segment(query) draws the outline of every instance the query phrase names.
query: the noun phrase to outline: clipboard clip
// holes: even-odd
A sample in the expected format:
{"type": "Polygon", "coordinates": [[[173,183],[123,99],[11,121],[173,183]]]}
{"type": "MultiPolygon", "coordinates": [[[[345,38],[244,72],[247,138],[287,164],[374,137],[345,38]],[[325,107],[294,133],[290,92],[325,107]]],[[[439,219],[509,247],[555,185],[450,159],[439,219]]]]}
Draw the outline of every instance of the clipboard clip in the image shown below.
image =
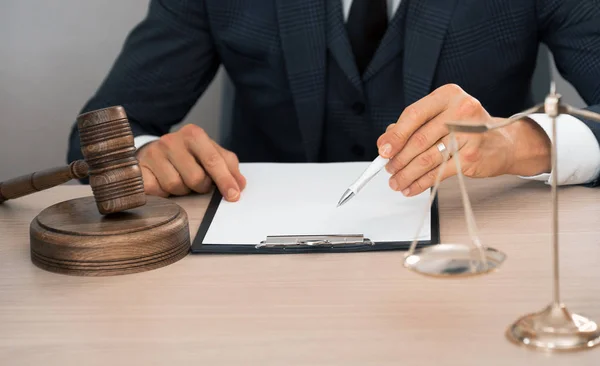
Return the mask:
{"type": "Polygon", "coordinates": [[[267,236],[266,240],[255,246],[256,249],[265,248],[277,248],[300,247],[335,247],[353,245],[375,245],[375,243],[362,235],[356,234],[350,235],[299,235],[267,236]]]}

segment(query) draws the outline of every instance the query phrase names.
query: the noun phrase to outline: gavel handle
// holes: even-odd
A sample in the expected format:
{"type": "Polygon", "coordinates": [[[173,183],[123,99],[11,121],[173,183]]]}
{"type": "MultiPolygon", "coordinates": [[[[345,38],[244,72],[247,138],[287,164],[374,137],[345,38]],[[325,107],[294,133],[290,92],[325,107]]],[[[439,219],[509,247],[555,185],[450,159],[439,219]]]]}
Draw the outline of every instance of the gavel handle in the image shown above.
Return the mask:
{"type": "Polygon", "coordinates": [[[54,168],[44,170],[14,178],[0,183],[0,203],[10,199],[15,199],[33,193],[57,186],[73,179],[80,179],[88,177],[88,164],[83,160],[77,160],[64,167],[54,168]]]}

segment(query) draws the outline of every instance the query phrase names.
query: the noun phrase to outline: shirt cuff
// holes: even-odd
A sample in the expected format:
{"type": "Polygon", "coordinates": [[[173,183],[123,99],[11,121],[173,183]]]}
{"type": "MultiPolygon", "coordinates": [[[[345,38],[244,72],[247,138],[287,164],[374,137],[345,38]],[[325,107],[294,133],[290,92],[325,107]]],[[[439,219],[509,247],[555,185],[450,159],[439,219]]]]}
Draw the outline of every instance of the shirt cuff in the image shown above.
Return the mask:
{"type": "Polygon", "coordinates": [[[139,135],[141,136],[134,137],[134,145],[136,149],[137,150],[138,150],[145,145],[151,142],[155,141],[159,139],[159,137],[151,135],[139,135]]]}
{"type": "MultiPolygon", "coordinates": [[[[558,142],[556,146],[557,152],[557,185],[575,185],[591,183],[600,173],[600,145],[589,127],[576,117],[570,115],[562,114],[557,117],[556,121],[558,142]]],[[[552,142],[552,121],[546,114],[538,113],[527,116],[539,125],[547,134],[552,142]]],[[[547,182],[547,184],[551,184],[552,177],[551,172],[537,175],[524,177],[520,178],[547,182]]]]}

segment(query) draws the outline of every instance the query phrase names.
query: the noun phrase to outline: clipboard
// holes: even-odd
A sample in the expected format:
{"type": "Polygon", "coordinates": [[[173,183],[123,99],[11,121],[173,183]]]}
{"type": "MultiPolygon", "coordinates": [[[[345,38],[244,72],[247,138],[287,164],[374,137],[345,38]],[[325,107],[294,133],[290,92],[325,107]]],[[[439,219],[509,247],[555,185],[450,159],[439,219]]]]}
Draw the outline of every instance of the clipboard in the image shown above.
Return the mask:
{"type": "Polygon", "coordinates": [[[247,184],[238,202],[226,202],[219,191],[215,189],[191,247],[192,254],[247,254],[320,253],[356,252],[391,250],[408,250],[420,229],[418,247],[439,243],[439,219],[437,197],[430,206],[430,190],[412,197],[405,197],[389,188],[389,174],[383,170],[369,182],[355,198],[341,207],[337,207],[339,195],[345,191],[348,184],[363,172],[370,162],[344,162],[336,163],[240,163],[240,170],[246,178],[247,184]]]}
{"type": "MultiPolygon", "coordinates": [[[[362,233],[316,233],[312,235],[295,235],[291,233],[287,235],[267,235],[259,244],[234,244],[204,243],[205,238],[220,205],[223,201],[223,197],[216,189],[209,204],[204,217],[199,227],[191,247],[191,254],[279,254],[302,253],[332,253],[377,251],[408,250],[413,240],[403,241],[373,241],[362,233]]],[[[417,248],[425,246],[439,244],[440,239],[438,197],[433,200],[430,212],[430,240],[418,240],[417,248]]]]}

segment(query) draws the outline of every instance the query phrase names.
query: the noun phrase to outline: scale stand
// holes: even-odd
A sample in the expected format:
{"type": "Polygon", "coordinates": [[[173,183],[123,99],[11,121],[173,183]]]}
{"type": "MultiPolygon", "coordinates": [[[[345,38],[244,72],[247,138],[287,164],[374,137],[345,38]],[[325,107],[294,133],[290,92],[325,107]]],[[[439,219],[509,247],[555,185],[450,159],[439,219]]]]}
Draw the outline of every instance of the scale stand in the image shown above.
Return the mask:
{"type": "MultiPolygon", "coordinates": [[[[470,276],[488,273],[499,266],[506,256],[493,249],[482,246],[477,237],[474,219],[461,172],[455,136],[455,132],[482,133],[509,125],[532,113],[546,113],[552,121],[551,184],[552,217],[553,273],[553,301],[543,309],[534,313],[527,314],[516,320],[506,331],[506,337],[513,343],[535,349],[549,351],[572,351],[588,349],[600,345],[600,329],[594,321],[580,315],[570,312],[560,299],[559,276],[557,171],[557,151],[556,118],[561,114],[569,114],[582,117],[600,123],[600,115],[590,111],[582,110],[563,104],[553,81],[549,95],[544,102],[497,124],[476,125],[456,123],[448,124],[452,143],[452,147],[444,158],[445,165],[452,150],[454,151],[458,177],[470,236],[473,242],[472,248],[464,244],[439,244],[426,249],[415,250],[417,239],[413,242],[409,251],[406,255],[404,266],[422,275],[451,277],[470,276]]],[[[445,166],[442,166],[431,195],[430,205],[435,195],[445,166]]]]}

